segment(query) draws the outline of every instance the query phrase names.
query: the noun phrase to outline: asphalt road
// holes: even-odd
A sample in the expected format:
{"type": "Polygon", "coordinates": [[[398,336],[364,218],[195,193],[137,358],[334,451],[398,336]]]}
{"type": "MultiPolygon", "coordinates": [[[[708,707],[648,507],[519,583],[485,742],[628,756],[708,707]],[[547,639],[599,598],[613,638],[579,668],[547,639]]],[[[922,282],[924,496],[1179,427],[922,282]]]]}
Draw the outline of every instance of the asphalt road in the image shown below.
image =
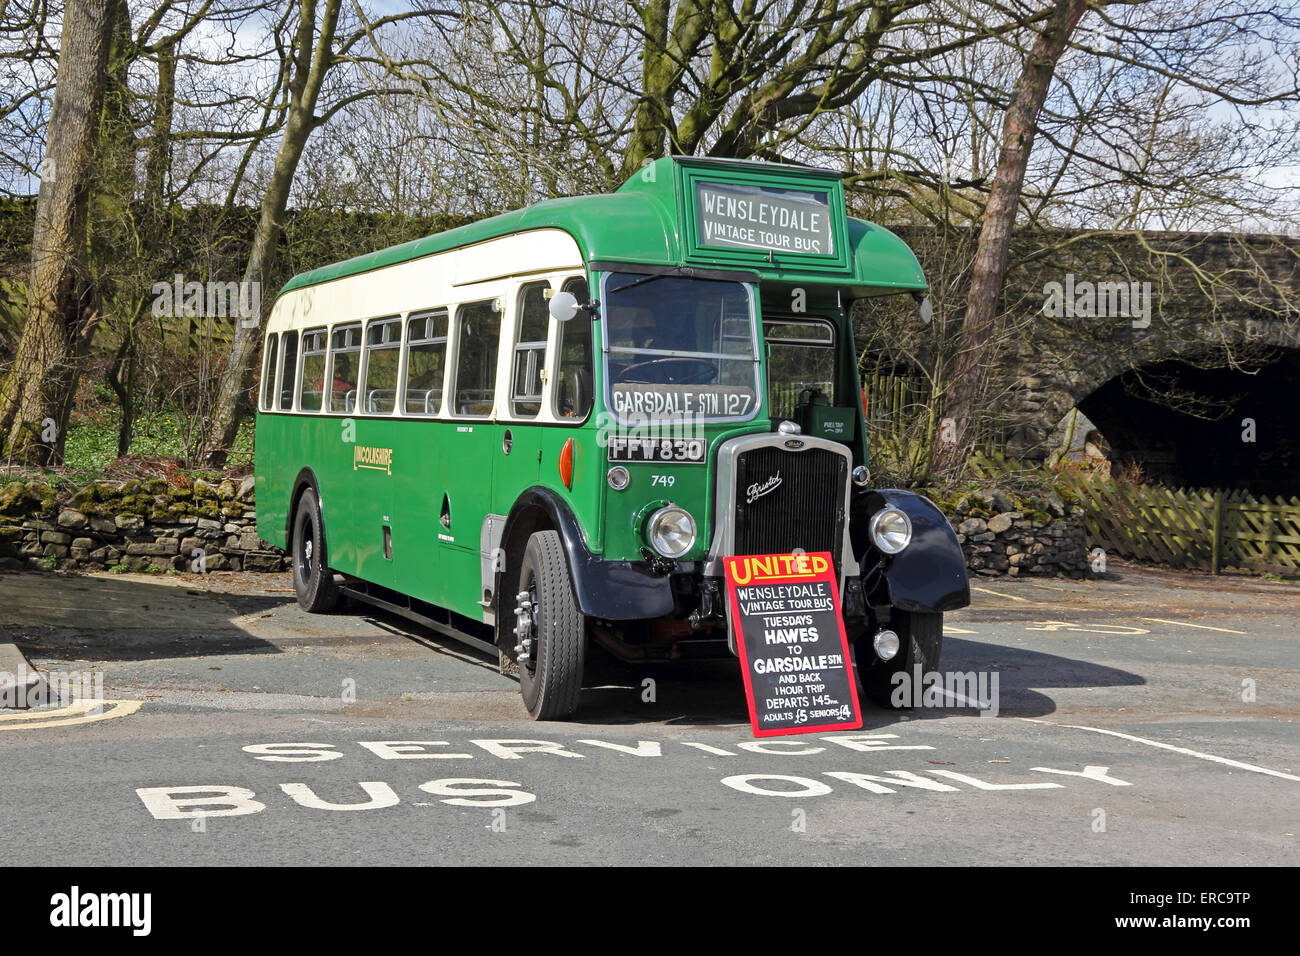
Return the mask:
{"type": "Polygon", "coordinates": [[[1111,580],[976,581],[975,606],[948,616],[942,671],[981,672],[996,692],[996,717],[953,705],[898,715],[867,706],[862,731],[755,740],[735,664],[615,669],[585,694],[576,722],[530,722],[513,683],[479,654],[394,618],[362,610],[312,617],[295,605],[287,576],[179,576],[0,574],[0,625],[36,665],[56,676],[102,675],[103,712],[74,707],[0,712],[0,833],[61,865],[560,863],[649,864],[1290,864],[1300,863],[1300,585],[1112,567],[1111,580]]]}

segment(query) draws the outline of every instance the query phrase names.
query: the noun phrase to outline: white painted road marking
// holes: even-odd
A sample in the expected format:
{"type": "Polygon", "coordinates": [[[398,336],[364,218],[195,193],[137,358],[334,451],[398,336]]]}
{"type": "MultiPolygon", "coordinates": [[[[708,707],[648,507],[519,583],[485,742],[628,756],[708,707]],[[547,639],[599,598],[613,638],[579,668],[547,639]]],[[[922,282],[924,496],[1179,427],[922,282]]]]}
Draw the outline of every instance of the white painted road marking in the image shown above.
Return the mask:
{"type": "Polygon", "coordinates": [[[1183,754],[1249,771],[1300,782],[1300,777],[1279,771],[1196,751],[1186,748],[1116,731],[1077,725],[1064,725],[1028,718],[1021,718],[1031,722],[1087,731],[1108,735],[1183,754]]]}
{"type": "Polygon", "coordinates": [[[1233,634],[1244,635],[1248,632],[1195,624],[1188,622],[1162,619],[1146,618],[1138,618],[1140,620],[1208,630],[1233,634]]]}
{"type": "Polygon", "coordinates": [[[1080,777],[1095,780],[1119,787],[1131,786],[1132,784],[1109,775],[1109,766],[1086,765],[1083,771],[1074,771],[1041,767],[1034,767],[1030,770],[1041,772],[1080,777]]]}
{"type": "Polygon", "coordinates": [[[929,773],[945,777],[966,784],[980,790],[991,791],[1043,789],[1055,789],[1062,788],[1061,784],[1051,782],[1031,783],[1015,783],[999,784],[986,782],[974,777],[952,771],[931,769],[929,773]]]}

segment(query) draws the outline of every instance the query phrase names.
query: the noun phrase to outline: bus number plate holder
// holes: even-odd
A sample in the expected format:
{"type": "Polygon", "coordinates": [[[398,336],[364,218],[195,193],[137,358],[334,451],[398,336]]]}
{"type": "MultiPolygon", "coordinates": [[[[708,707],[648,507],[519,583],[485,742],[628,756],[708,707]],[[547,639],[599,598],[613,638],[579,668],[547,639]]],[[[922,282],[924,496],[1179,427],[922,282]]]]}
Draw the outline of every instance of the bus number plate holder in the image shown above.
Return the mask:
{"type": "Polygon", "coordinates": [[[610,436],[607,441],[608,460],[615,463],[640,462],[693,464],[704,464],[706,456],[707,443],[702,439],[657,439],[610,436]]]}

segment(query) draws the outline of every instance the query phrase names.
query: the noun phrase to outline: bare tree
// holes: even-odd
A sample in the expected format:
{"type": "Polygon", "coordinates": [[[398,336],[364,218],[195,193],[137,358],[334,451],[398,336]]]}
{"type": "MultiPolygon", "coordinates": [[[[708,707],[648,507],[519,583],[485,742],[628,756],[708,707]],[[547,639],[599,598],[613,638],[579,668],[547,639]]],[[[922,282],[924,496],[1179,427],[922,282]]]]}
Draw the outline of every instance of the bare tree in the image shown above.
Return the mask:
{"type": "MultiPolygon", "coordinates": [[[[242,282],[261,286],[271,275],[295,174],[311,133],[352,102],[384,92],[384,87],[366,84],[341,94],[318,115],[317,106],[328,77],[337,77],[347,67],[365,68],[382,60],[377,44],[373,55],[362,52],[366,44],[376,44],[376,35],[385,25],[447,13],[439,9],[410,10],[371,20],[356,6],[357,25],[344,35],[339,29],[342,0],[301,0],[297,30],[286,54],[288,98],[282,137],[267,186],[261,200],[259,218],[242,282]]],[[[223,464],[240,426],[251,410],[248,396],[254,373],[253,357],[262,339],[256,324],[242,321],[236,325],[231,347],[220,377],[213,416],[206,434],[204,461],[213,467],[223,464]]]]}
{"type": "Polygon", "coordinates": [[[13,367],[0,392],[0,432],[5,454],[46,464],[61,462],[79,370],[99,318],[99,302],[87,271],[87,200],[94,181],[94,159],[98,139],[115,5],[109,0],[71,0],[64,9],[56,90],[49,123],[44,176],[41,182],[33,240],[31,281],[28,294],[28,317],[13,367]]]}
{"type": "Polygon", "coordinates": [[[1039,116],[1060,57],[1072,32],[1087,8],[1087,0],[1056,0],[1013,89],[1003,123],[1001,153],[983,218],[962,325],[961,347],[949,386],[945,408],[950,409],[954,424],[953,433],[933,446],[932,471],[942,474],[954,471],[962,464],[967,448],[971,416],[981,392],[989,343],[999,311],[999,300],[1008,261],[1011,234],[1032,149],[1039,116]]]}

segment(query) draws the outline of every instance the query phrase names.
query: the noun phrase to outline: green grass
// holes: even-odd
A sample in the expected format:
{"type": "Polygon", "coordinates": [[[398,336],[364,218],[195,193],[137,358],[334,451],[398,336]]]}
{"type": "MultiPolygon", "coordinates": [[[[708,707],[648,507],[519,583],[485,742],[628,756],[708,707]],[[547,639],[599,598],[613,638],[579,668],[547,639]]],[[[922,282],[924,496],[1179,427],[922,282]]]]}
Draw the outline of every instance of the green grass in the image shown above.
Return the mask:
{"type": "MultiPolygon", "coordinates": [[[[117,433],[121,417],[119,407],[105,404],[87,409],[75,414],[65,447],[65,463],[68,468],[79,473],[100,474],[117,459],[117,433]]],[[[137,419],[129,454],[147,457],[175,457],[184,459],[186,452],[181,425],[184,419],[173,411],[164,411],[137,419]]],[[[251,463],[253,454],[253,423],[250,419],[242,425],[228,462],[228,467],[236,467],[251,463]]]]}

